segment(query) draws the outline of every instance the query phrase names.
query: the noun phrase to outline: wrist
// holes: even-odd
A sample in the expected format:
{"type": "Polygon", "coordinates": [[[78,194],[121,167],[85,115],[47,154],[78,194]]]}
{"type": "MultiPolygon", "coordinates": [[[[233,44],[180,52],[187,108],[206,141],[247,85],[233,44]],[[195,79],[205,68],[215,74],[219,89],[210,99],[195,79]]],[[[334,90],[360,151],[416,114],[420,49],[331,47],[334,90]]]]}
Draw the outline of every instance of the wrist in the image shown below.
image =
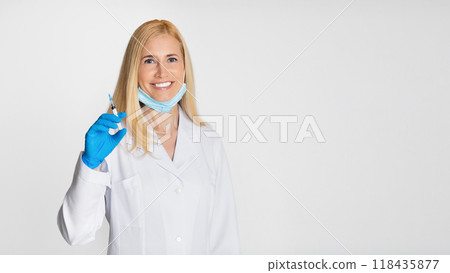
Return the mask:
{"type": "Polygon", "coordinates": [[[90,159],[83,154],[82,156],[82,160],[85,165],[92,169],[96,169],[102,162],[103,161],[92,159],[90,159]]]}

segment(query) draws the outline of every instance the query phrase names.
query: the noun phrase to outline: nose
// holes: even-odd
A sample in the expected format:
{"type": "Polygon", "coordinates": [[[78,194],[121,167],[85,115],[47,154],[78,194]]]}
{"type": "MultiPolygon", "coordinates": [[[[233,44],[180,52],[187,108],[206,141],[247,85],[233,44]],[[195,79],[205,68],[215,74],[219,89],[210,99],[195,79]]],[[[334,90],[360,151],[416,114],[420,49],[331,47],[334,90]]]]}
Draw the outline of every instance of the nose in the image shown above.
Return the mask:
{"type": "Polygon", "coordinates": [[[168,74],[168,72],[166,68],[164,68],[158,61],[156,69],[156,73],[155,77],[162,78],[166,78],[166,77],[168,74]]]}

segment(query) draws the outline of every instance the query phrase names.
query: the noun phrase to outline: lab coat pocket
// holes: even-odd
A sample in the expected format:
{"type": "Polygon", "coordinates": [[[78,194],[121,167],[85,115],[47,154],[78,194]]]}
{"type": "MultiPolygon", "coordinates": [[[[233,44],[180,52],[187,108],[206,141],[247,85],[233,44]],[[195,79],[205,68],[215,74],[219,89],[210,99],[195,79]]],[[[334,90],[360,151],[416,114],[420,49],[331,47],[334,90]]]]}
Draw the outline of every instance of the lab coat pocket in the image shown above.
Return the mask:
{"type": "Polygon", "coordinates": [[[116,205],[115,209],[117,213],[118,219],[117,219],[120,225],[124,226],[143,227],[144,220],[143,211],[143,191],[141,181],[139,176],[136,175],[125,179],[120,180],[115,183],[115,191],[116,205]]]}
{"type": "Polygon", "coordinates": [[[130,177],[120,181],[119,182],[125,189],[130,190],[131,190],[139,186],[139,178],[136,174],[135,176],[130,177]]]}

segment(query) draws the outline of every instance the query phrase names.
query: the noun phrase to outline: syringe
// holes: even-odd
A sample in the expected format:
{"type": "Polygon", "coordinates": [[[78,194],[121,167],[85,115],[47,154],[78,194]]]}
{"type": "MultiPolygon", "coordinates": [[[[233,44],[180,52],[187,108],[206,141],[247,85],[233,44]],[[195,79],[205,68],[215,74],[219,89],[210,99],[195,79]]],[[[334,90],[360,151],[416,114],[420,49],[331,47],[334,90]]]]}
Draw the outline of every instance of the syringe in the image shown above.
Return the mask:
{"type": "MultiPolygon", "coordinates": [[[[109,95],[108,93],[111,104],[111,107],[113,112],[117,117],[118,115],[115,104],[114,103],[110,94],[109,95]]],[[[118,127],[121,131],[122,128],[121,123],[118,123],[118,127]]]]}

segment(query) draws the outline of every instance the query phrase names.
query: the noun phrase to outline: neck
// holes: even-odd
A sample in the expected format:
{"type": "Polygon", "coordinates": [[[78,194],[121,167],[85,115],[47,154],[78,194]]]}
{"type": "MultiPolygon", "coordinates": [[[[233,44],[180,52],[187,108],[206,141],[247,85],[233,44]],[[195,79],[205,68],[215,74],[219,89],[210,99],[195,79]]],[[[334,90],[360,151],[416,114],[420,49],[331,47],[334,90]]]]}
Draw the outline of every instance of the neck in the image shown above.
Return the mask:
{"type": "Polygon", "coordinates": [[[140,102],[141,108],[143,108],[146,117],[148,121],[156,132],[157,133],[164,134],[168,131],[172,132],[178,130],[179,120],[179,115],[178,104],[172,107],[172,109],[167,113],[161,113],[151,108],[140,102]]]}

